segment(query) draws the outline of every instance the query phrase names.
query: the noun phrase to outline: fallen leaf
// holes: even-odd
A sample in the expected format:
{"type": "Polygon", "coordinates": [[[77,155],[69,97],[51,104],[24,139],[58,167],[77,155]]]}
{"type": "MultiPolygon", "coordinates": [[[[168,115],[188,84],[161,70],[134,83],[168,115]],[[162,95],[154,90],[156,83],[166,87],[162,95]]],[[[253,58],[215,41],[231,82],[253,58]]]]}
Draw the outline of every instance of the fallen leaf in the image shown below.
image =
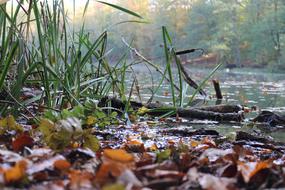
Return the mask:
{"type": "Polygon", "coordinates": [[[142,183],[136,176],[133,171],[132,171],[128,169],[126,170],[119,176],[118,181],[127,186],[127,185],[131,185],[130,184],[137,187],[142,187],[142,183]]]}
{"type": "Polygon", "coordinates": [[[99,150],[100,146],[100,144],[96,136],[95,136],[91,134],[87,134],[83,136],[84,140],[83,147],[89,148],[90,149],[95,152],[99,150]]]}
{"type": "Polygon", "coordinates": [[[215,148],[208,148],[210,149],[206,149],[201,155],[199,159],[200,160],[205,159],[203,158],[208,158],[210,162],[214,162],[220,158],[223,157],[228,154],[232,154],[233,153],[232,149],[228,149],[224,150],[215,148]]]}
{"type": "Polygon", "coordinates": [[[113,178],[110,177],[117,177],[121,175],[121,173],[127,169],[124,165],[114,162],[106,162],[108,163],[103,163],[100,167],[96,174],[96,176],[95,178],[97,183],[102,184],[104,184],[113,178]]]}
{"type": "Polygon", "coordinates": [[[245,182],[248,183],[253,176],[255,175],[260,171],[264,169],[270,168],[271,166],[271,162],[269,161],[262,161],[260,162],[238,162],[238,171],[240,171],[242,175],[245,182]]]}
{"type": "Polygon", "coordinates": [[[115,161],[117,161],[125,163],[130,162],[134,160],[133,156],[125,151],[126,150],[120,149],[105,149],[103,153],[105,157],[106,157],[115,161]]]}
{"type": "Polygon", "coordinates": [[[222,190],[227,190],[234,189],[234,184],[236,181],[236,179],[220,177],[218,177],[208,174],[204,174],[206,175],[202,175],[198,180],[202,188],[202,189],[215,190],[215,189],[222,190]]]}
{"type": "Polygon", "coordinates": [[[169,149],[167,149],[158,153],[157,154],[157,162],[161,162],[165,160],[169,159],[169,158],[171,154],[171,150],[169,149]]]}
{"type": "Polygon", "coordinates": [[[129,152],[136,152],[141,153],[145,151],[145,148],[143,143],[137,140],[132,140],[130,141],[129,141],[126,143],[124,148],[129,152]]]}
{"type": "Polygon", "coordinates": [[[57,155],[51,158],[47,159],[46,159],[40,162],[36,163],[35,163],[32,165],[27,169],[27,173],[30,175],[38,172],[43,171],[46,169],[52,168],[54,167],[54,163],[58,160],[62,160],[66,159],[64,157],[60,155],[57,155]]]}
{"type": "Polygon", "coordinates": [[[18,162],[17,162],[14,167],[10,168],[5,171],[4,172],[4,178],[6,183],[9,184],[13,183],[18,182],[23,179],[26,174],[27,162],[23,160],[22,160],[18,162]]]}
{"type": "Polygon", "coordinates": [[[68,170],[71,166],[71,165],[68,161],[63,159],[63,161],[61,158],[60,160],[56,160],[54,163],[54,168],[58,170],[65,171],[63,170],[68,170]]]}
{"type": "Polygon", "coordinates": [[[197,147],[200,143],[200,142],[193,140],[191,140],[190,143],[191,147],[197,147]]]}
{"type": "Polygon", "coordinates": [[[18,132],[22,132],[23,130],[22,126],[16,122],[15,118],[11,115],[8,115],[7,117],[0,119],[0,125],[1,129],[0,130],[0,134],[4,134],[7,130],[14,130],[18,132]]]}
{"type": "Polygon", "coordinates": [[[216,143],[212,140],[214,139],[212,139],[207,136],[205,138],[204,137],[201,143],[202,144],[204,144],[208,145],[208,146],[213,148],[216,147],[216,143]]]}
{"type": "Polygon", "coordinates": [[[32,137],[28,136],[30,135],[26,133],[23,133],[17,137],[12,143],[13,150],[19,152],[17,151],[22,151],[26,146],[28,147],[32,147],[34,145],[34,141],[32,137]]]}
{"type": "Polygon", "coordinates": [[[14,163],[12,162],[17,162],[24,159],[22,156],[14,152],[6,150],[2,150],[0,149],[1,160],[5,160],[7,162],[14,163]]]}
{"type": "Polygon", "coordinates": [[[154,142],[149,148],[148,146],[148,150],[153,152],[158,150],[158,148],[156,144],[154,142]]]}
{"type": "Polygon", "coordinates": [[[68,185],[69,188],[67,188],[71,190],[84,189],[92,189],[92,180],[94,177],[91,173],[87,172],[83,172],[78,170],[73,170],[69,173],[69,177],[70,181],[68,185]]]}
{"type": "Polygon", "coordinates": [[[87,116],[86,123],[88,125],[93,125],[97,122],[97,118],[93,116],[87,116]]]}

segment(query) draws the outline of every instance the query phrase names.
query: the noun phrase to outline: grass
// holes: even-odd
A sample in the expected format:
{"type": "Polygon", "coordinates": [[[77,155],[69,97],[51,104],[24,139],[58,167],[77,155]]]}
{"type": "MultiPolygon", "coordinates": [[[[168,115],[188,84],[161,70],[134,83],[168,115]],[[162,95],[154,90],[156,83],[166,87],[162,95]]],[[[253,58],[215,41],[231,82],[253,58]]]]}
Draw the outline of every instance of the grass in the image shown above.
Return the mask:
{"type": "MultiPolygon", "coordinates": [[[[1,94],[8,94],[8,96],[2,96],[1,99],[4,105],[0,108],[0,114],[5,115],[11,113],[15,114],[22,108],[34,103],[44,105],[48,108],[53,109],[62,109],[68,104],[72,106],[80,105],[87,99],[98,99],[109,94],[118,95],[126,104],[130,102],[135,87],[139,95],[138,83],[134,72],[132,72],[132,86],[129,92],[125,84],[126,78],[130,76],[129,71],[132,71],[132,66],[142,62],[148,66],[153,68],[163,76],[157,87],[152,89],[153,95],[157,93],[165,81],[169,83],[172,99],[173,107],[182,107],[186,92],[178,62],[180,61],[176,54],[170,35],[166,28],[162,26],[162,35],[166,64],[165,70],[161,70],[157,64],[153,63],[148,60],[129,44],[123,40],[127,47],[115,64],[110,64],[107,57],[110,53],[107,48],[108,40],[108,31],[104,31],[93,40],[91,39],[90,34],[86,31],[84,21],[79,30],[77,32],[69,21],[63,0],[54,0],[51,2],[47,0],[39,1],[25,1],[21,0],[17,2],[11,2],[12,7],[9,11],[6,3],[0,5],[0,42],[1,46],[0,53],[0,90],[1,94]],[[33,98],[22,100],[20,96],[24,86],[43,88],[43,93],[33,98]],[[128,48],[138,55],[140,59],[130,63],[127,62],[130,53],[128,48]],[[176,62],[178,81],[175,81],[173,65],[176,62]],[[9,102],[16,102],[14,106],[10,106],[9,102]],[[17,73],[11,78],[11,73],[17,73]]],[[[106,6],[109,6],[141,20],[120,21],[118,24],[127,22],[148,23],[137,13],[119,6],[101,1],[96,1],[106,6]]],[[[207,81],[219,67],[220,65],[201,83],[199,88],[203,87],[207,81]]],[[[82,18],[84,20],[84,16],[88,10],[89,1],[87,0],[82,18]]],[[[198,88],[189,100],[189,104],[193,99],[199,90],[198,88]]],[[[130,107],[126,106],[125,112],[129,111],[130,107]]],[[[75,1],[74,3],[74,16],[75,14],[75,1]]]]}

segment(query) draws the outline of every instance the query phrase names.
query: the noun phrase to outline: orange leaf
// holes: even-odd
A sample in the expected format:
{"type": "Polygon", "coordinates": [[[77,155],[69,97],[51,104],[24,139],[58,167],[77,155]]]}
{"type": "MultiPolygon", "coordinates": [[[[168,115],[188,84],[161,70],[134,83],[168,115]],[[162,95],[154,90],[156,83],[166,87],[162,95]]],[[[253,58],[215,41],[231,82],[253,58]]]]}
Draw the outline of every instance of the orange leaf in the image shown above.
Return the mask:
{"type": "Polygon", "coordinates": [[[66,160],[61,160],[63,159],[59,160],[56,160],[54,163],[54,168],[58,170],[68,170],[71,166],[71,164],[66,160]]]}
{"type": "Polygon", "coordinates": [[[245,182],[248,183],[252,177],[258,173],[258,172],[262,170],[270,167],[270,162],[268,161],[263,161],[261,162],[246,162],[248,163],[240,162],[238,164],[238,169],[241,173],[243,177],[245,182]]]}
{"type": "Polygon", "coordinates": [[[69,185],[69,189],[92,189],[92,180],[94,176],[90,173],[85,171],[86,172],[82,172],[78,170],[72,170],[71,172],[70,170],[69,177],[70,181],[69,185]]]}
{"type": "Polygon", "coordinates": [[[105,178],[109,176],[111,174],[116,177],[120,175],[121,173],[121,169],[120,165],[113,162],[109,163],[105,163],[101,165],[99,170],[98,171],[96,175],[96,178],[100,177],[105,178]]]}
{"type": "Polygon", "coordinates": [[[143,143],[137,140],[131,140],[127,142],[129,143],[127,144],[132,145],[141,145],[143,143]]]}
{"type": "Polygon", "coordinates": [[[197,147],[200,143],[198,141],[192,140],[190,142],[191,147],[197,147]]]}
{"type": "Polygon", "coordinates": [[[14,150],[15,151],[22,151],[26,145],[27,146],[29,147],[33,146],[34,142],[33,138],[28,135],[29,134],[24,133],[20,135],[12,142],[13,151],[14,150]]]}
{"type": "Polygon", "coordinates": [[[149,147],[150,152],[151,151],[157,151],[158,149],[157,145],[155,143],[153,144],[149,147]]]}
{"type": "Polygon", "coordinates": [[[27,166],[27,162],[23,160],[22,160],[18,162],[17,162],[15,166],[11,168],[6,170],[5,172],[4,170],[4,176],[5,182],[9,184],[11,183],[18,182],[23,179],[26,173],[25,173],[27,166]]]}
{"type": "Polygon", "coordinates": [[[121,162],[125,163],[130,162],[134,160],[133,156],[125,151],[126,150],[120,149],[105,149],[103,153],[105,157],[106,157],[112,160],[121,162]]]}

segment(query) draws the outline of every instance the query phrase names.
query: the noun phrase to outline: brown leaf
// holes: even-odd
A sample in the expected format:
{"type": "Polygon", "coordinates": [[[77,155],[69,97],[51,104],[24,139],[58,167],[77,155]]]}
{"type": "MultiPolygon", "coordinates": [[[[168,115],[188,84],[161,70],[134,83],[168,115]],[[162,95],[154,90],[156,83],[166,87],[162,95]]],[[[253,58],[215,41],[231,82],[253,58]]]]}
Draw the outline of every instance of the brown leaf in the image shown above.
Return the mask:
{"type": "Polygon", "coordinates": [[[125,149],[130,152],[136,152],[140,153],[145,152],[144,144],[139,141],[135,140],[130,140],[132,141],[128,141],[125,146],[125,149]]]}
{"type": "Polygon", "coordinates": [[[13,150],[19,152],[17,151],[21,151],[23,150],[25,146],[30,147],[32,147],[34,145],[34,141],[32,137],[28,136],[30,135],[26,133],[23,133],[19,135],[12,143],[13,150]]]}
{"type": "Polygon", "coordinates": [[[234,164],[229,164],[225,165],[225,166],[218,169],[217,172],[219,176],[224,177],[229,177],[227,178],[235,177],[237,173],[237,166],[234,164]]]}

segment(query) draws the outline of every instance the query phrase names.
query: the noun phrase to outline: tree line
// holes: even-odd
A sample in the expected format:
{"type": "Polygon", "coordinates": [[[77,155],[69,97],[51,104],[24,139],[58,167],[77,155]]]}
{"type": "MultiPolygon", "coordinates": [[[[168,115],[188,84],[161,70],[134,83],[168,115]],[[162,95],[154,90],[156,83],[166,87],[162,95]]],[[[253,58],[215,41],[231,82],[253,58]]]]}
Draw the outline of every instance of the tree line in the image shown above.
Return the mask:
{"type": "MultiPolygon", "coordinates": [[[[129,1],[117,0],[116,4],[134,11],[142,15],[147,23],[140,23],[143,22],[111,8],[96,4],[89,5],[84,26],[90,31],[90,34],[95,34],[107,29],[109,32],[109,48],[112,49],[114,59],[116,59],[126,47],[122,41],[122,37],[129,42],[143,54],[150,59],[159,61],[163,53],[161,31],[161,26],[166,26],[173,37],[174,43],[177,49],[202,48],[210,55],[216,55],[219,61],[236,66],[256,66],[260,67],[271,65],[285,68],[284,60],[285,56],[285,0],[135,0],[129,1]]],[[[74,20],[77,25],[82,24],[82,20],[79,18],[74,20]]],[[[190,55],[185,59],[191,59],[190,55]]]]}

